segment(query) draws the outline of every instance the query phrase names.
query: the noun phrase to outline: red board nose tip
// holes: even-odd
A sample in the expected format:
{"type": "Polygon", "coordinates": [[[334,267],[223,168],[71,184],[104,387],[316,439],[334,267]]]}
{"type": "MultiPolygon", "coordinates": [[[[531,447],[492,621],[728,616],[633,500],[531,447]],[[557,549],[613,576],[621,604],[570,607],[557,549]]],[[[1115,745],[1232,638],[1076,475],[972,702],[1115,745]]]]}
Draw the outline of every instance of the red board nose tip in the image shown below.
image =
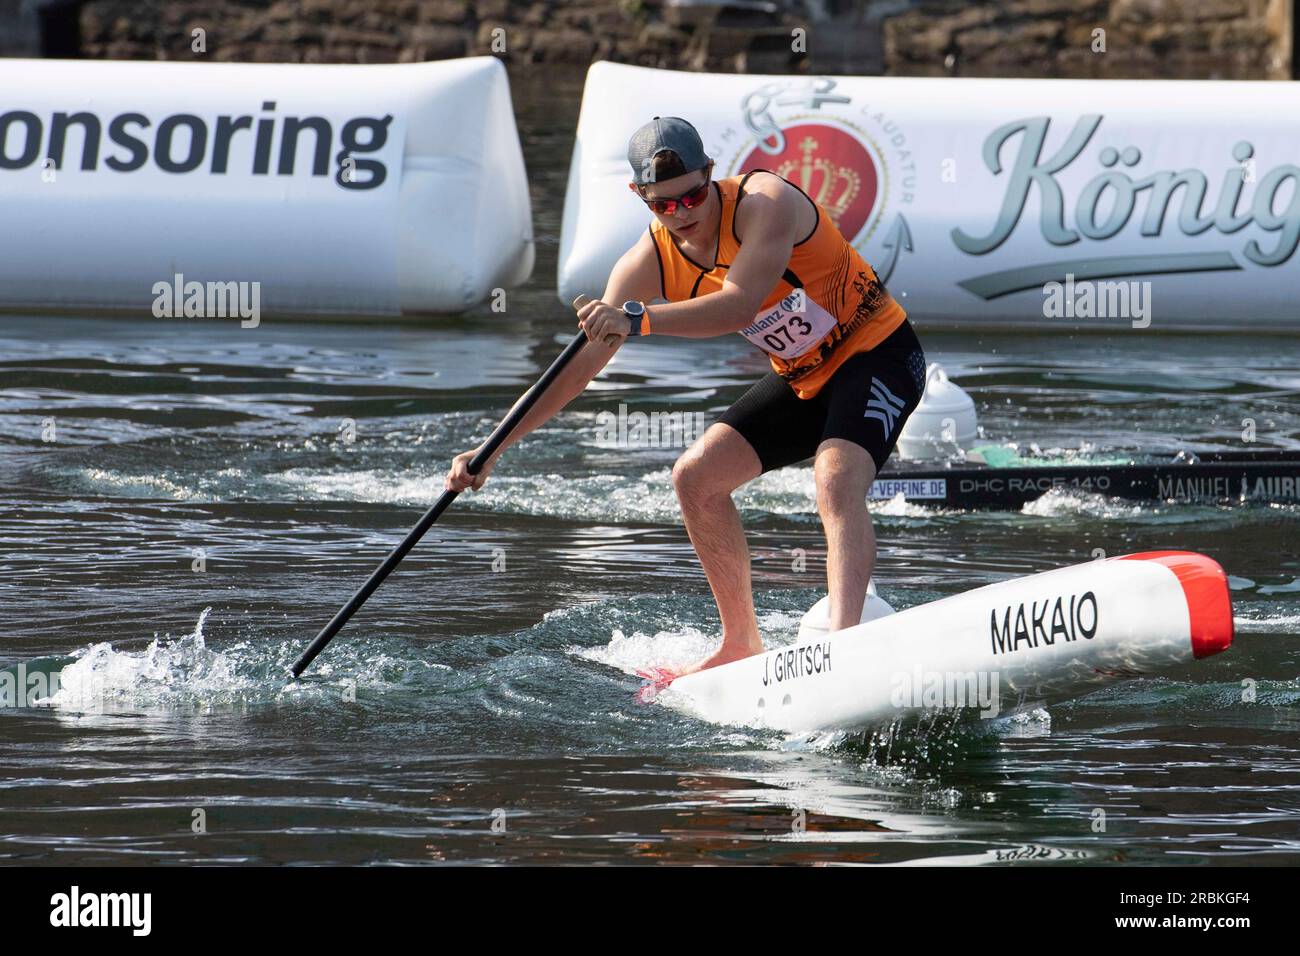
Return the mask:
{"type": "Polygon", "coordinates": [[[1134,560],[1151,561],[1165,565],[1174,573],[1183,589],[1189,613],[1192,651],[1195,658],[1207,657],[1225,651],[1232,643],[1234,632],[1230,593],[1225,572],[1216,561],[1200,553],[1177,551],[1154,551],[1121,556],[1116,560],[1134,560]]]}

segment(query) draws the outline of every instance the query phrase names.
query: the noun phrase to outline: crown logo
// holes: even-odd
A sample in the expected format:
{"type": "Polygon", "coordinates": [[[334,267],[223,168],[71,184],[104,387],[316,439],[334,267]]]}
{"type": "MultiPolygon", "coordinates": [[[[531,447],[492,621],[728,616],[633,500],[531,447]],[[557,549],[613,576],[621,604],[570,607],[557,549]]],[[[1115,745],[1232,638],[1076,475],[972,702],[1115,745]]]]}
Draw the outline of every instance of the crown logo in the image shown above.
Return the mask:
{"type": "Polygon", "coordinates": [[[833,163],[827,159],[814,159],[813,154],[820,145],[813,137],[803,137],[799,144],[803,159],[788,159],[775,170],[780,175],[798,182],[802,188],[819,206],[826,207],[836,225],[840,226],[840,217],[847,211],[862,188],[862,178],[855,169],[833,163]]]}
{"type": "Polygon", "coordinates": [[[804,191],[817,203],[827,209],[838,227],[841,217],[849,208],[861,189],[861,175],[849,166],[839,165],[826,158],[813,158],[820,144],[812,135],[805,137],[800,143],[801,158],[788,160],[781,164],[776,171],[780,175],[799,184],[804,191]]]}

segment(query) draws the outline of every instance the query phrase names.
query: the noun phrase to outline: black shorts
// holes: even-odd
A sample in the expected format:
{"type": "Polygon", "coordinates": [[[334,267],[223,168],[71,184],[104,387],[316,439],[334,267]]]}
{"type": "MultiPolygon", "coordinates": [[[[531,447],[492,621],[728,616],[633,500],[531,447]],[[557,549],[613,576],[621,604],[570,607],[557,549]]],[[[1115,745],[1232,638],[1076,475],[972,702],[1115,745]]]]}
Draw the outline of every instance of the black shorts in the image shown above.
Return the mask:
{"type": "Polygon", "coordinates": [[[800,399],[782,377],[771,371],[724,412],[719,420],[736,429],[754,448],[765,472],[810,459],[823,441],[833,438],[846,439],[869,451],[878,472],[890,454],[905,422],[919,402],[924,389],[926,363],[924,353],[910,323],[906,320],[877,347],[848,358],[811,399],[800,399]]]}

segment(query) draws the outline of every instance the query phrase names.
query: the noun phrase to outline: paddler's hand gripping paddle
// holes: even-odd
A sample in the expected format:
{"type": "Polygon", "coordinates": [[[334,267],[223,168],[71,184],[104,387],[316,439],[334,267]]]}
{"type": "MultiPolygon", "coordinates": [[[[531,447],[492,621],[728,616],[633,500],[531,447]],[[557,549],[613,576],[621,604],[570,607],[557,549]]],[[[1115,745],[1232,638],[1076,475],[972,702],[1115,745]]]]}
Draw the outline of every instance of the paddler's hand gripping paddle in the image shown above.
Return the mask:
{"type": "MultiPolygon", "coordinates": [[[[459,492],[447,489],[417,524],[321,631],[293,665],[291,671],[295,678],[299,677],[336,634],[413,548],[457,496],[459,492]]],[[[467,465],[468,473],[476,475],[561,372],[578,353],[587,341],[586,331],[580,331],[534,385],[528,390],[467,465]]],[[[579,309],[590,301],[586,295],[580,295],[573,301],[574,308],[579,309]]]]}

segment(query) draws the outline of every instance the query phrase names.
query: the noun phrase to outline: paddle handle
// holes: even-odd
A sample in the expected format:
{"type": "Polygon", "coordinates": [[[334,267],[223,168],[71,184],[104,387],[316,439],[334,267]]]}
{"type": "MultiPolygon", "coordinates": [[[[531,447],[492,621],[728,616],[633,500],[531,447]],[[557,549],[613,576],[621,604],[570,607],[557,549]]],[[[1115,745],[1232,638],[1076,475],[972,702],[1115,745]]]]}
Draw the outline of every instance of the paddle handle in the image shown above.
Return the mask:
{"type": "MultiPolygon", "coordinates": [[[[458,491],[446,490],[428,511],[319,633],[291,667],[294,678],[299,677],[330,641],[419,541],[458,495],[458,491]]],[[[498,426],[467,466],[469,473],[476,475],[564,369],[583,347],[587,340],[586,332],[580,331],[498,426]]],[[[585,299],[580,296],[575,306],[585,299]]]]}

